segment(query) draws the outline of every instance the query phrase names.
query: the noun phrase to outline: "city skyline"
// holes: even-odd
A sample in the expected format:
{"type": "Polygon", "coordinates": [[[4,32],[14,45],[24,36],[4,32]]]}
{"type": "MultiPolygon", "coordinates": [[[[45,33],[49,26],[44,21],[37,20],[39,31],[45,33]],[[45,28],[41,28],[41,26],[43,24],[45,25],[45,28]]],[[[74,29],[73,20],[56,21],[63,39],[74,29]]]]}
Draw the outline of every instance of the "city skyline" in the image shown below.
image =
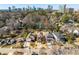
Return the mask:
{"type": "MultiPolygon", "coordinates": [[[[54,6],[53,7],[53,9],[59,9],[59,5],[64,5],[62,4],[0,4],[0,9],[8,9],[8,7],[16,6],[14,7],[19,8],[23,8],[23,7],[27,8],[29,5],[31,7],[36,6],[34,7],[38,8],[41,7],[39,8],[44,8],[44,9],[48,7],[48,5],[54,6]]],[[[67,4],[66,7],[69,8],[74,8],[75,10],[79,9],[79,4],[67,4]]]]}

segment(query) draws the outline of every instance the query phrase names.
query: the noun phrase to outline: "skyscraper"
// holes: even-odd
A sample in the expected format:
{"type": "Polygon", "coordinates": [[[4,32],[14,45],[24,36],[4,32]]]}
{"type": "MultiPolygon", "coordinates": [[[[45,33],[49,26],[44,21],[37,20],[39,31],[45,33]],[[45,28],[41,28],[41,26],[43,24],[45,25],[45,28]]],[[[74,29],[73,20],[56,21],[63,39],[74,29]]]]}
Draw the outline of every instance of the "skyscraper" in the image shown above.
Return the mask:
{"type": "Polygon", "coordinates": [[[12,11],[14,12],[16,8],[14,7],[16,6],[12,6],[12,11]]]}
{"type": "Polygon", "coordinates": [[[23,11],[26,11],[25,7],[23,7],[23,11]]]}
{"type": "Polygon", "coordinates": [[[59,7],[59,11],[63,13],[67,12],[66,11],[66,4],[64,5],[60,5],[59,7]]]}
{"type": "Polygon", "coordinates": [[[48,6],[47,10],[50,12],[52,12],[53,8],[53,6],[49,5],[48,6]]]}
{"type": "Polygon", "coordinates": [[[8,7],[9,12],[11,12],[11,7],[8,7]]]}

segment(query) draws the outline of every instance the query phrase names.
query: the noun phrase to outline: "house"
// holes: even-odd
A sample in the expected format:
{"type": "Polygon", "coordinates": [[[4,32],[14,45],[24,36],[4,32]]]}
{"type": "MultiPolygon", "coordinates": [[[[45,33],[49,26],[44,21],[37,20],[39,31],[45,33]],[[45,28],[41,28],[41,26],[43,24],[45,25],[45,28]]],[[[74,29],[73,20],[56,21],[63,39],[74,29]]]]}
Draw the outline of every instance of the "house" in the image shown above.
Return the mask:
{"type": "Polygon", "coordinates": [[[28,48],[26,47],[30,47],[30,42],[24,42],[24,43],[23,47],[28,48]]]}
{"type": "Polygon", "coordinates": [[[54,33],[50,33],[45,36],[47,42],[54,41],[60,42],[58,41],[60,41],[64,43],[66,42],[66,39],[64,35],[58,32],[52,32],[54,33]]]}
{"type": "Polygon", "coordinates": [[[79,37],[77,38],[76,39],[74,43],[74,44],[79,46],[79,37]]]}
{"type": "Polygon", "coordinates": [[[74,20],[71,19],[67,21],[67,23],[72,24],[74,24],[74,20]]]}
{"type": "Polygon", "coordinates": [[[73,32],[73,33],[75,36],[79,36],[79,30],[75,29],[73,32]]]}
{"type": "Polygon", "coordinates": [[[52,33],[49,33],[45,35],[45,38],[47,42],[55,39],[54,38],[54,37],[52,33]]]}
{"type": "Polygon", "coordinates": [[[66,41],[66,40],[65,36],[58,32],[54,32],[52,33],[55,40],[55,41],[65,43],[66,41]]]}
{"type": "Polygon", "coordinates": [[[64,24],[60,29],[61,32],[70,33],[72,33],[75,28],[73,24],[64,24]]]}
{"type": "Polygon", "coordinates": [[[61,33],[62,32],[66,32],[64,33],[72,34],[76,36],[79,36],[79,27],[75,27],[77,26],[70,24],[66,24],[64,25],[60,28],[61,33]]]}
{"type": "Polygon", "coordinates": [[[7,26],[3,26],[5,27],[0,28],[0,35],[2,34],[6,34],[5,35],[9,33],[10,32],[8,27],[7,26]]]}
{"type": "Polygon", "coordinates": [[[16,41],[19,42],[24,42],[25,39],[23,38],[17,38],[16,41]]]}
{"type": "Polygon", "coordinates": [[[43,37],[43,33],[42,32],[38,32],[37,37],[37,41],[39,41],[40,42],[43,37]]]}

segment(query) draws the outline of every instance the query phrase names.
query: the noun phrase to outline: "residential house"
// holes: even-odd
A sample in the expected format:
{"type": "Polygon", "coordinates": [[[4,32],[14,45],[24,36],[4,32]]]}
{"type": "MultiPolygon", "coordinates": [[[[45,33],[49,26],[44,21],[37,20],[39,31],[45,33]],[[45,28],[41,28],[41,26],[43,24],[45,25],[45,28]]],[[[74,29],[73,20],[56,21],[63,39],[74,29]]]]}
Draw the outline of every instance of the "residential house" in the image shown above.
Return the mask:
{"type": "Polygon", "coordinates": [[[48,42],[52,41],[55,41],[65,43],[66,41],[66,39],[64,35],[58,32],[52,32],[54,33],[50,33],[45,36],[47,42],[50,41],[48,42]]]}
{"type": "Polygon", "coordinates": [[[54,37],[54,39],[58,42],[60,42],[65,43],[66,41],[66,39],[64,35],[58,32],[54,32],[52,33],[54,37]]]}

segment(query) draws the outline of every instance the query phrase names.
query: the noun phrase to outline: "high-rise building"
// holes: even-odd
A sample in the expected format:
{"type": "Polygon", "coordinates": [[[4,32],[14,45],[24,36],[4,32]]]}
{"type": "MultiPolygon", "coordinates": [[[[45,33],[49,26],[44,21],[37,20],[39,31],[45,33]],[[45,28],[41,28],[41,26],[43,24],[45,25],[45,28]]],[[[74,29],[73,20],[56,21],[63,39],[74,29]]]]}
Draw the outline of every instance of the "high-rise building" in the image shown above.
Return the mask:
{"type": "Polygon", "coordinates": [[[12,9],[15,9],[15,6],[12,6],[12,9]]]}
{"type": "Polygon", "coordinates": [[[66,4],[64,5],[60,5],[59,7],[59,11],[63,13],[67,12],[66,11],[66,4]]]}
{"type": "Polygon", "coordinates": [[[11,12],[11,7],[8,7],[9,12],[11,12]]]}
{"type": "Polygon", "coordinates": [[[14,7],[16,6],[12,6],[12,11],[14,12],[16,8],[14,7]]]}
{"type": "Polygon", "coordinates": [[[25,7],[23,7],[23,11],[26,11],[25,7]]]}
{"type": "Polygon", "coordinates": [[[50,12],[52,12],[53,8],[53,6],[49,5],[48,6],[47,10],[50,12]]]}
{"type": "Polygon", "coordinates": [[[73,13],[74,12],[74,8],[67,8],[66,11],[68,13],[73,13]]]}

